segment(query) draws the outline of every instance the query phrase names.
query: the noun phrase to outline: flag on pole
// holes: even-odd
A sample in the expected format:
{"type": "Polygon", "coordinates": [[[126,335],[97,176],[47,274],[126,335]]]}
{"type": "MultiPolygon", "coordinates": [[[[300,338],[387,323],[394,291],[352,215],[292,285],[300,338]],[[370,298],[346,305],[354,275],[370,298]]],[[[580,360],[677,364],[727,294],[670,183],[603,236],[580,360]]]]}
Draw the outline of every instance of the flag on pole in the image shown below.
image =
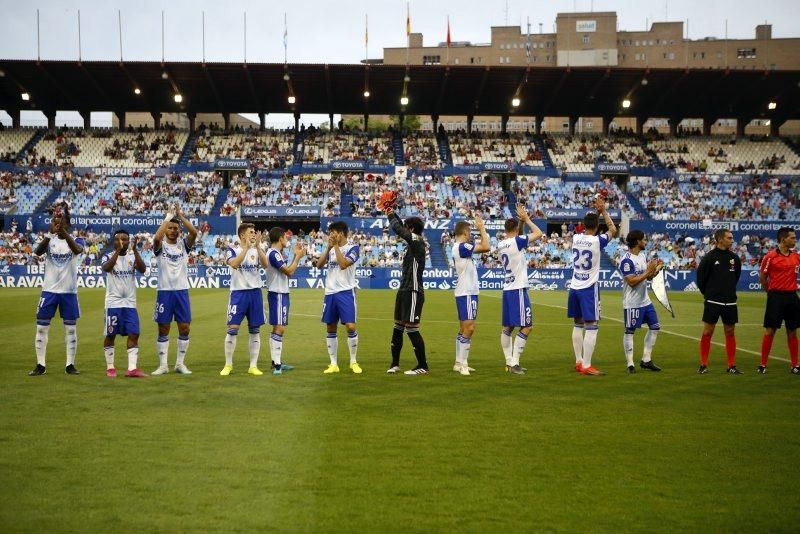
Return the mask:
{"type": "Polygon", "coordinates": [[[446,44],[449,49],[451,45],[451,35],[449,17],[448,15],[447,22],[447,29],[446,44]]]}
{"type": "Polygon", "coordinates": [[[365,15],[365,46],[368,46],[368,15],[365,15]]]}
{"type": "Polygon", "coordinates": [[[410,36],[411,31],[410,12],[410,7],[408,1],[407,3],[407,13],[406,28],[406,32],[407,36],[410,36]]]}

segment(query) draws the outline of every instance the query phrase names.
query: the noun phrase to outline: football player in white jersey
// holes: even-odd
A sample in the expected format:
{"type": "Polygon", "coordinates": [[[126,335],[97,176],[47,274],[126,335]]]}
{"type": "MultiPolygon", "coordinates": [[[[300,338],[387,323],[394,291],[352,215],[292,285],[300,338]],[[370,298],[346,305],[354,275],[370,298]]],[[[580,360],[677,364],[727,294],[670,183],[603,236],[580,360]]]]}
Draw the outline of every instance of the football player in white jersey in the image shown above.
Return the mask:
{"type": "Polygon", "coordinates": [[[46,351],[51,321],[58,309],[63,322],[66,350],[66,364],[65,373],[73,375],[80,374],[74,365],[77,348],[76,320],[81,316],[77,293],[78,269],[78,256],[83,253],[85,244],[81,238],[75,239],[68,233],[69,225],[69,209],[65,206],[54,211],[49,231],[38,244],[34,252],[37,256],[45,255],[45,272],[42,290],[36,313],[37,327],[35,339],[35,349],[37,361],[36,367],[30,372],[28,376],[38,376],[46,373],[46,351]]]}
{"type": "Polygon", "coordinates": [[[337,329],[340,321],[347,330],[351,372],[361,374],[362,370],[357,360],[358,335],[356,321],[357,314],[355,265],[360,256],[360,247],[356,244],[347,244],[349,229],[344,221],[336,221],[328,225],[328,245],[316,263],[318,270],[327,267],[325,286],[325,294],[321,321],[326,324],[326,341],[330,364],[322,373],[327,374],[338,373],[338,342],[337,329]]]}
{"type": "Polygon", "coordinates": [[[575,369],[582,374],[595,376],[604,374],[591,365],[593,352],[595,347],[600,316],[600,299],[598,282],[602,252],[610,240],[616,236],[618,230],[607,211],[604,198],[598,194],[595,200],[596,213],[590,212],[585,215],[583,223],[585,228],[584,233],[575,235],[572,240],[573,274],[568,295],[568,316],[574,320],[572,339],[576,361],[575,369]],[[608,229],[606,233],[599,234],[599,214],[601,214],[608,229]]]}
{"type": "Polygon", "coordinates": [[[104,354],[107,366],[106,377],[116,377],[117,373],[114,365],[115,349],[115,339],[117,335],[127,336],[128,368],[124,377],[139,378],[149,376],[138,369],[138,346],[140,326],[136,302],[136,273],[145,274],[146,266],[137,248],[137,238],[131,239],[129,233],[121,228],[112,235],[114,251],[103,256],[101,263],[102,270],[106,273],[105,324],[104,354]]]}
{"type": "Polygon", "coordinates": [[[626,241],[629,248],[628,252],[624,254],[619,264],[619,269],[626,283],[623,289],[623,303],[625,330],[623,337],[623,346],[627,363],[627,373],[632,375],[635,371],[633,360],[635,330],[641,327],[645,322],[648,326],[648,332],[645,336],[643,354],[640,364],[640,368],[656,372],[662,370],[651,359],[652,353],[660,327],[657,313],[647,293],[647,280],[651,280],[658,272],[660,263],[656,258],[647,263],[644,251],[647,241],[644,233],[640,230],[631,230],[626,237],[626,241]]]}
{"type": "Polygon", "coordinates": [[[267,282],[269,317],[269,323],[273,327],[270,339],[270,348],[273,371],[273,375],[281,375],[282,371],[291,369],[291,366],[282,363],[282,344],[285,328],[288,324],[290,304],[289,295],[289,277],[293,275],[296,270],[300,260],[306,253],[305,248],[298,239],[294,249],[294,256],[291,263],[287,263],[283,256],[283,250],[289,247],[289,240],[286,235],[286,229],[275,227],[269,230],[270,248],[267,252],[267,282]]]}
{"type": "Polygon", "coordinates": [[[233,356],[235,351],[238,332],[243,319],[247,318],[249,335],[249,363],[248,374],[258,376],[264,374],[257,366],[261,346],[260,327],[266,322],[265,317],[260,269],[268,266],[266,254],[262,247],[262,233],[255,230],[253,223],[241,223],[236,231],[240,242],[228,248],[226,262],[230,268],[231,280],[231,292],[228,306],[227,325],[227,333],[225,339],[225,365],[220,372],[221,377],[230,375],[233,369],[233,356]]]}
{"type": "Polygon", "coordinates": [[[173,319],[177,322],[179,331],[175,372],[187,375],[192,373],[185,364],[185,356],[188,348],[191,319],[191,310],[189,298],[188,265],[189,252],[194,247],[198,233],[176,203],[172,211],[167,213],[165,219],[153,237],[153,247],[157,264],[157,295],[154,314],[154,320],[158,325],[157,351],[159,359],[159,366],[151,375],[156,376],[168,373],[168,359],[170,326],[173,319]],[[181,238],[181,222],[189,235],[186,239],[181,238]]]}
{"type": "Polygon", "coordinates": [[[497,244],[497,252],[505,272],[502,318],[501,345],[506,363],[506,371],[516,374],[524,374],[527,370],[520,365],[520,357],[525,347],[532,325],[532,310],[528,293],[528,278],[526,250],[529,244],[542,237],[543,233],[532,221],[522,204],[517,204],[516,209],[517,217],[505,221],[505,238],[497,244]],[[526,236],[522,234],[523,224],[529,228],[531,233],[526,236]],[[512,337],[515,327],[520,327],[516,338],[512,337]]]}
{"type": "Polygon", "coordinates": [[[469,375],[473,369],[468,366],[468,358],[471,346],[471,339],[474,333],[478,309],[479,284],[476,265],[472,256],[490,251],[489,237],[486,231],[484,221],[477,215],[474,220],[474,225],[480,235],[480,243],[474,243],[472,237],[472,228],[469,222],[463,220],[456,223],[454,234],[455,242],[452,248],[453,265],[457,276],[457,281],[454,293],[459,321],[459,330],[456,340],[456,352],[453,370],[463,375],[469,375]]]}

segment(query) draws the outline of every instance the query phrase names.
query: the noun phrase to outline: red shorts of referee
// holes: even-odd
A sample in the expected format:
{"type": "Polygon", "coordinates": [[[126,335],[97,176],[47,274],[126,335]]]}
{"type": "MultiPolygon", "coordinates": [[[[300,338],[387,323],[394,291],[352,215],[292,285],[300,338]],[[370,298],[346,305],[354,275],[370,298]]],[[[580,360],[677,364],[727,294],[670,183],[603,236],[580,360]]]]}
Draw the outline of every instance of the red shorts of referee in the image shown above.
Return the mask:
{"type": "Polygon", "coordinates": [[[791,373],[800,375],[800,367],[798,367],[798,346],[797,329],[800,325],[800,299],[797,294],[798,286],[797,279],[800,272],[800,254],[794,250],[796,246],[796,231],[789,227],[781,227],[777,233],[778,247],[765,255],[760,268],[760,282],[767,291],[767,301],[763,325],[765,329],[761,349],[761,364],[758,368],[758,373],[765,374],[774,335],[784,321],[786,326],[788,346],[791,360],[791,373]]]}

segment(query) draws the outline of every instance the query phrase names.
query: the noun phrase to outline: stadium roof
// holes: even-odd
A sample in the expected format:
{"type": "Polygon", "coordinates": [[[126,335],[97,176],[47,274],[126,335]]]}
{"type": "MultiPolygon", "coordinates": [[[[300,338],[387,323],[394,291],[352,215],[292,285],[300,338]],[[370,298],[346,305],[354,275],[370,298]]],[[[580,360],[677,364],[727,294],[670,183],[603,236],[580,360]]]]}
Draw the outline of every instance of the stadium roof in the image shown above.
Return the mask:
{"type": "Polygon", "coordinates": [[[225,113],[293,113],[398,114],[405,85],[409,101],[405,113],[422,115],[623,116],[664,117],[747,118],[771,117],[776,120],[800,118],[800,71],[596,68],[483,66],[323,64],[189,63],[0,60],[0,109],[225,113]],[[625,98],[632,102],[628,110],[621,107],[625,98]],[[521,100],[515,109],[511,102],[515,95],[521,100]],[[288,103],[290,92],[297,98],[294,105],[288,103]],[[176,104],[174,94],[181,93],[183,101],[176,104]],[[30,100],[22,101],[21,93],[28,92],[30,100]],[[769,101],[777,104],[776,110],[768,110],[769,101]],[[365,88],[370,91],[369,99],[364,97],[365,88]]]}

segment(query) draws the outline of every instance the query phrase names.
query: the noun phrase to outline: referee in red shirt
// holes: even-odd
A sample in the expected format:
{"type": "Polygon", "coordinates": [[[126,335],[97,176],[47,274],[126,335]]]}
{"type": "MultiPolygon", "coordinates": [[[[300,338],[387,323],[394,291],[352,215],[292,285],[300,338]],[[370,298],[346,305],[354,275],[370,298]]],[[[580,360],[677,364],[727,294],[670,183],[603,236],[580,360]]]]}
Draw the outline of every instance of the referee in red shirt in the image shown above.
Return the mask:
{"type": "Polygon", "coordinates": [[[797,278],[800,271],[800,254],[794,250],[796,246],[796,233],[791,227],[781,227],[777,233],[778,247],[767,253],[762,262],[760,270],[760,281],[762,286],[768,293],[764,321],[765,330],[761,348],[761,364],[756,371],[761,374],[765,373],[775,333],[785,320],[791,363],[791,374],[800,374],[800,367],[798,367],[798,346],[797,329],[800,324],[800,299],[797,294],[798,287],[797,278]]]}

